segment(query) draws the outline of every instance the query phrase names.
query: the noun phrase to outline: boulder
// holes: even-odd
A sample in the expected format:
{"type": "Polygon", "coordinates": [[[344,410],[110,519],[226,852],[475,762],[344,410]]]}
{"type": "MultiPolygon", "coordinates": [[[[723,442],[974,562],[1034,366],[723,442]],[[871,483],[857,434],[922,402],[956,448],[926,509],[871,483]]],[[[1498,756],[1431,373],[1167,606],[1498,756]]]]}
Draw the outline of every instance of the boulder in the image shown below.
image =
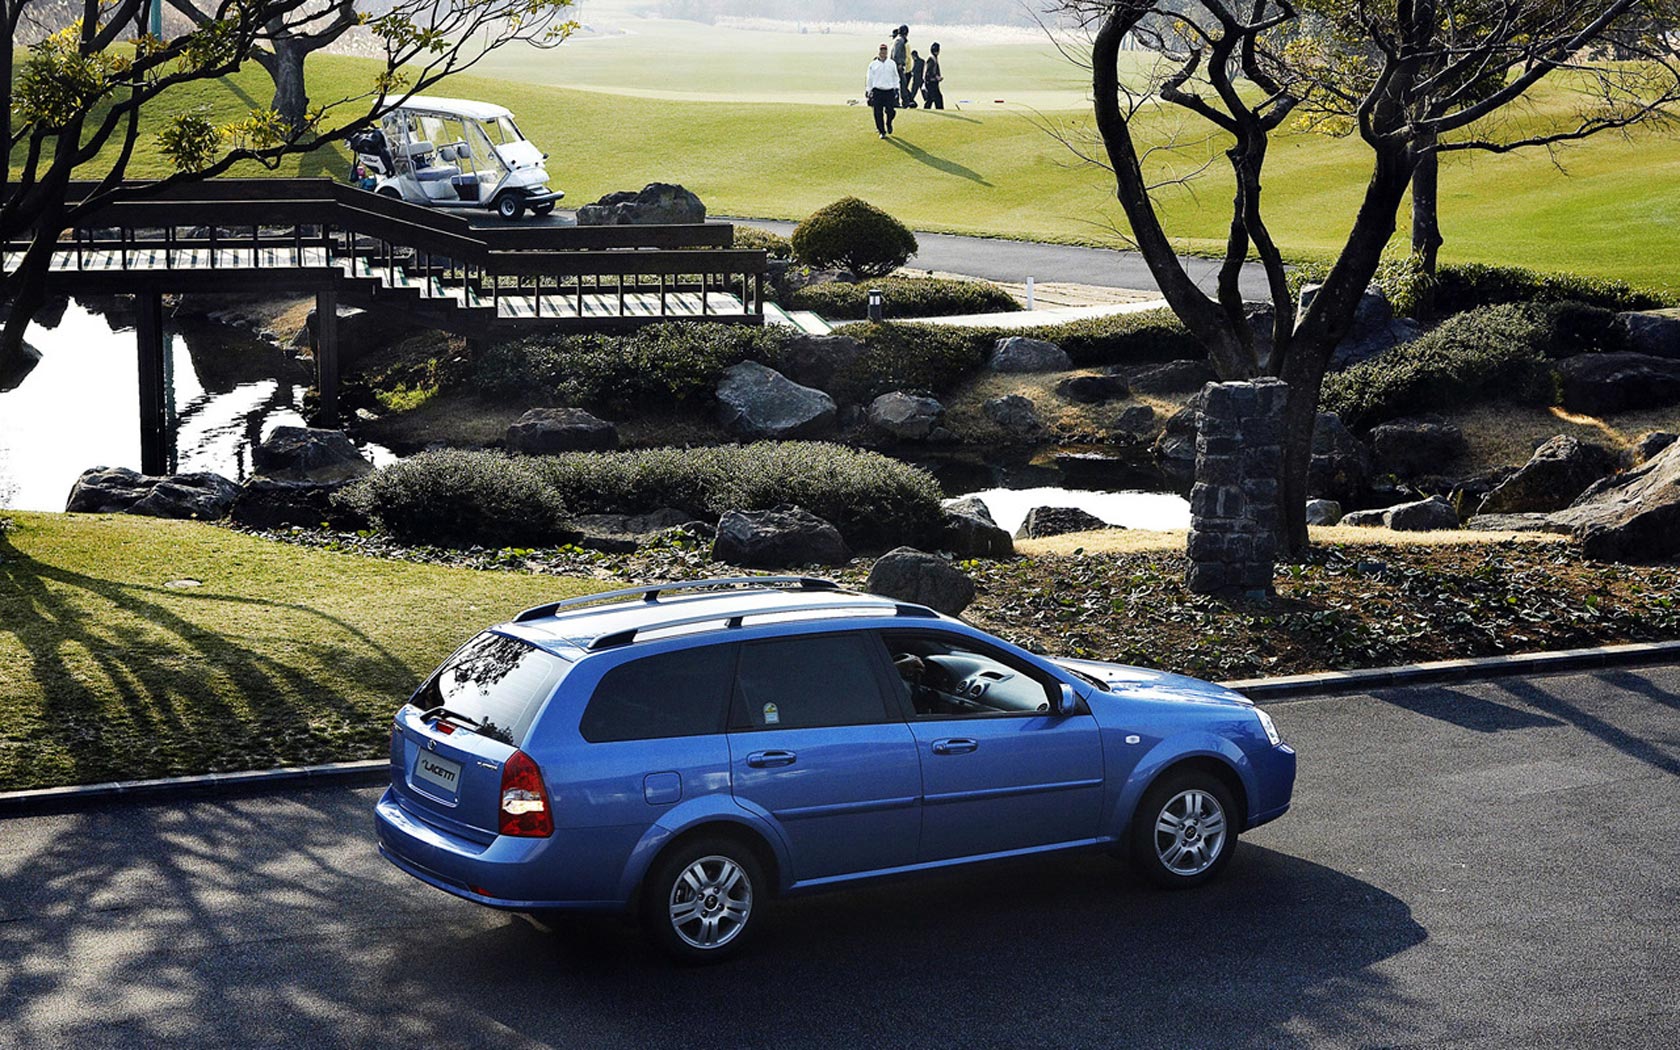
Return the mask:
{"type": "Polygon", "coordinates": [[[575,516],[571,521],[571,528],[580,534],[574,542],[580,547],[612,553],[629,553],[648,543],[662,532],[690,524],[693,515],[674,508],[662,508],[649,513],[637,515],[617,514],[588,514],[575,516]]]}
{"type": "Polygon", "coordinates": [[[277,428],[259,445],[252,448],[252,461],[257,474],[296,480],[331,481],[358,477],[371,472],[373,466],[341,430],[283,426],[277,428]]]}
{"type": "Polygon", "coordinates": [[[0,393],[17,389],[28,375],[32,372],[42,359],[41,352],[28,343],[22,343],[16,355],[0,360],[0,393]]]}
{"type": "Polygon", "coordinates": [[[850,561],[851,554],[839,532],[832,524],[797,506],[783,505],[768,511],[729,511],[720,518],[713,547],[714,560],[755,568],[785,568],[813,564],[833,566],[850,561]]]}
{"type": "Polygon", "coordinates": [[[612,450],[619,447],[619,436],[614,425],[578,408],[537,408],[526,412],[506,431],[506,444],[509,451],[528,455],[543,455],[574,451],[597,451],[612,450]]]}
{"type": "Polygon", "coordinates": [[[1369,435],[1376,468],[1406,478],[1439,471],[1442,465],[1457,459],[1467,451],[1467,444],[1460,429],[1439,416],[1432,415],[1385,422],[1372,429],[1369,435]]]}
{"type": "Polygon", "coordinates": [[[1680,359],[1680,317],[1644,312],[1624,312],[1616,315],[1615,320],[1625,334],[1625,344],[1629,351],[1669,359],[1680,359]]]}
{"type": "MultiPolygon", "coordinates": [[[[406,335],[422,330],[421,326],[405,322],[396,310],[383,310],[376,313],[356,307],[340,305],[337,309],[339,362],[342,366],[358,362],[368,350],[385,346],[406,335]]],[[[317,344],[317,311],[311,308],[307,313],[305,326],[293,340],[293,345],[314,348],[317,344]]]]}
{"type": "Polygon", "coordinates": [[[1381,355],[1396,347],[1413,342],[1423,334],[1422,325],[1409,318],[1391,318],[1370,328],[1356,328],[1338,344],[1332,355],[1330,366],[1331,370],[1341,370],[1381,355]]]}
{"type": "Polygon", "coordinates": [[[1447,500],[1439,496],[1433,496],[1423,500],[1390,507],[1383,513],[1383,523],[1395,531],[1432,531],[1457,528],[1459,524],[1458,514],[1447,500]]]}
{"type": "Polygon", "coordinates": [[[1358,502],[1366,489],[1372,470],[1370,454],[1362,443],[1351,433],[1335,413],[1320,413],[1315,423],[1308,479],[1308,498],[1333,499],[1345,505],[1358,502]]]}
{"type": "Polygon", "coordinates": [[[832,429],[836,416],[836,403],[827,393],[792,382],[775,370],[755,362],[741,362],[726,370],[717,388],[719,422],[732,433],[750,439],[767,438],[781,440],[822,435],[832,429]]]}
{"type": "Polygon", "coordinates": [[[795,383],[823,391],[838,400],[844,399],[848,382],[865,351],[863,344],[850,336],[834,334],[824,335],[802,334],[785,340],[777,356],[776,365],[783,375],[795,383]]]}
{"type": "Polygon", "coordinates": [[[1680,402],[1680,360],[1671,360],[1646,354],[1620,352],[1576,355],[1559,361],[1556,366],[1561,381],[1563,406],[1570,411],[1597,415],[1649,407],[1661,407],[1680,402]]]}
{"type": "Polygon", "coordinates": [[[1383,509],[1369,509],[1349,512],[1342,516],[1340,524],[1348,526],[1373,527],[1382,527],[1386,525],[1385,518],[1387,510],[1383,509]]]}
{"type": "Polygon", "coordinates": [[[1015,535],[1015,539],[1034,539],[1079,532],[1120,528],[1077,508],[1044,506],[1031,509],[1015,535]]]}
{"type": "Polygon", "coordinates": [[[1073,368],[1070,357],[1054,343],[1021,336],[1011,336],[998,339],[988,362],[988,368],[994,372],[1007,373],[1027,373],[1057,371],[1064,371],[1073,368]]]}
{"type": "Polygon", "coordinates": [[[314,527],[324,523],[336,528],[359,528],[363,523],[359,516],[332,499],[349,481],[319,482],[266,477],[259,475],[247,479],[240,487],[230,511],[232,521],[252,528],[275,529],[290,526],[314,527]]]}
{"type": "Polygon", "coordinates": [[[1145,434],[1153,429],[1156,418],[1156,411],[1149,405],[1132,405],[1120,411],[1110,425],[1110,430],[1136,436],[1145,434]]]}
{"type": "Polygon", "coordinates": [[[1676,441],[1680,436],[1670,432],[1660,431],[1649,431],[1637,436],[1630,450],[1634,458],[1630,465],[1635,465],[1649,460],[1676,441]]]}
{"type": "Polygon", "coordinates": [[[959,556],[972,557],[1005,558],[1014,555],[1013,540],[1009,533],[997,525],[984,501],[977,497],[969,496],[943,502],[944,524],[942,540],[944,548],[959,556]]]}
{"type": "Polygon", "coordinates": [[[1187,487],[1193,480],[1196,458],[1196,447],[1200,413],[1205,396],[1199,392],[1190,398],[1183,407],[1169,417],[1152,447],[1152,453],[1158,465],[1168,480],[1179,487],[1187,487]]]}
{"type": "Polygon", "coordinates": [[[109,468],[101,466],[84,471],[73,484],[65,508],[66,513],[124,513],[149,494],[161,478],[142,474],[127,468],[109,468]]]}
{"type": "Polygon", "coordinates": [[[1076,375],[1061,380],[1054,389],[1056,393],[1067,400],[1083,404],[1099,404],[1128,397],[1129,388],[1125,380],[1117,375],[1076,375]]]}
{"type": "Polygon", "coordinates": [[[893,391],[879,396],[870,403],[867,412],[868,423],[893,439],[914,441],[928,438],[944,412],[944,407],[939,401],[931,397],[916,395],[903,391],[893,391]]]}
{"type": "Polygon", "coordinates": [[[1463,528],[1473,531],[1506,532],[1536,532],[1568,534],[1570,529],[1552,521],[1550,515],[1542,513],[1496,513],[1473,515],[1464,524],[1463,528]]]}
{"type": "Polygon", "coordinates": [[[239,492],[238,485],[220,475],[209,472],[197,472],[160,478],[148,494],[130,507],[126,513],[156,517],[178,519],[219,520],[227,516],[239,492]]]}
{"type": "Polygon", "coordinates": [[[1035,437],[1044,435],[1046,428],[1038,416],[1032,401],[1023,395],[1013,394],[987,400],[983,404],[982,409],[987,418],[1004,430],[1017,437],[1035,437]]]}
{"type": "Polygon", "coordinates": [[[649,183],[641,191],[620,191],[608,194],[593,203],[579,208],[575,217],[579,226],[601,225],[656,225],[705,223],[706,207],[696,195],[679,184],[649,183]]]}
{"type": "Polygon", "coordinates": [[[1342,521],[1342,513],[1341,504],[1335,501],[1326,499],[1312,499],[1305,504],[1305,513],[1306,523],[1310,526],[1333,526],[1342,521]]]}
{"type": "Polygon", "coordinates": [[[972,602],[976,589],[973,581],[964,573],[939,556],[909,547],[899,547],[887,553],[876,561],[869,574],[866,585],[869,592],[925,606],[950,616],[957,616],[972,602]]]}
{"type": "Polygon", "coordinates": [[[1618,466],[1615,454],[1605,447],[1567,435],[1557,435],[1542,444],[1524,466],[1489,493],[1481,502],[1478,513],[1482,515],[1556,511],[1565,508],[1593,483],[1611,473],[1618,466]]]}
{"type": "Polygon", "coordinates": [[[1217,377],[1212,368],[1203,360],[1182,360],[1149,367],[1133,375],[1129,384],[1131,392],[1157,395],[1198,391],[1208,383],[1216,381],[1217,377]]]}
{"type": "Polygon", "coordinates": [[[1613,561],[1643,561],[1670,558],[1680,555],[1680,443],[1672,444],[1643,465],[1618,476],[1594,495],[1550,516],[1552,522],[1569,528],[1589,558],[1613,561]]]}

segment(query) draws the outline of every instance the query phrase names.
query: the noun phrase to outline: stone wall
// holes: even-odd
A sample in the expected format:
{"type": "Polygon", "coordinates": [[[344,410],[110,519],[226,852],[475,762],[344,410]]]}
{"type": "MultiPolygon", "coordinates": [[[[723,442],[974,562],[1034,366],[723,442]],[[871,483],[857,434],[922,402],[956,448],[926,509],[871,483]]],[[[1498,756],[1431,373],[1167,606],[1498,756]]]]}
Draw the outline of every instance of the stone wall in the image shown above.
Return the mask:
{"type": "Polygon", "coordinates": [[[1191,499],[1192,522],[1188,546],[1187,586],[1195,593],[1271,591],[1281,523],[1280,484],[1287,384],[1270,377],[1252,381],[1210,384],[1206,387],[1196,443],[1196,464],[1191,499]]]}

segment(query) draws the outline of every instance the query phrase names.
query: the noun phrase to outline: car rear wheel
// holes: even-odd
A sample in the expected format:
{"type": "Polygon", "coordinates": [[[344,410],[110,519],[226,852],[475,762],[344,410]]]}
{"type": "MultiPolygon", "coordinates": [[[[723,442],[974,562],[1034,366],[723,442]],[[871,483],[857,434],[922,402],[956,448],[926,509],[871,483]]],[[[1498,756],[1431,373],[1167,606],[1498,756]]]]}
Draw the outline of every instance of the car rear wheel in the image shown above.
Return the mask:
{"type": "Polygon", "coordinates": [[[737,953],[750,933],[766,894],[762,870],[748,848],[726,837],[697,840],[669,853],[658,864],[648,880],[643,903],[643,919],[648,932],[664,951],[680,961],[696,963],[718,962],[737,953]]]}
{"type": "Polygon", "coordinates": [[[1229,791],[1217,777],[1197,769],[1168,774],[1147,792],[1134,815],[1131,837],[1132,862],[1140,874],[1162,888],[1177,889],[1199,885],[1215,877],[1226,864],[1237,843],[1236,810],[1229,791]]]}
{"type": "Polygon", "coordinates": [[[496,204],[497,214],[504,220],[516,220],[523,214],[523,202],[516,196],[510,193],[501,197],[496,204]]]}

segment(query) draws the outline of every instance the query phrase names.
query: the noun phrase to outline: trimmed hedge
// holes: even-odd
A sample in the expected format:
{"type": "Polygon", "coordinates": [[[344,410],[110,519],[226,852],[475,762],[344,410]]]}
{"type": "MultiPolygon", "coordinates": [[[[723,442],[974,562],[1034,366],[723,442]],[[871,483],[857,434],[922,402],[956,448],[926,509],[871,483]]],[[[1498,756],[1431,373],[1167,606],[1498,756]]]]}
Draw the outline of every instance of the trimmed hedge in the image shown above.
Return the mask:
{"type": "Polygon", "coordinates": [[[1465,264],[1440,267],[1431,292],[1433,310],[1437,316],[1444,316],[1483,306],[1511,303],[1551,303],[1574,302],[1612,311],[1631,311],[1657,309],[1673,305],[1672,299],[1657,293],[1635,288],[1626,282],[1564,273],[1545,273],[1521,267],[1465,264]]]}
{"type": "Polygon", "coordinates": [[[744,249],[764,249],[771,259],[790,259],[792,255],[792,246],[789,238],[761,228],[737,224],[733,228],[733,247],[744,249]]]}
{"type": "Polygon", "coordinates": [[[887,276],[865,283],[831,282],[806,286],[793,293],[784,305],[787,309],[814,311],[826,319],[862,319],[867,317],[868,290],[878,287],[884,294],[886,316],[896,319],[1012,311],[1020,308],[1014,298],[1001,288],[988,282],[958,280],[946,278],[911,278],[887,276]]]}
{"type": "Polygon", "coordinates": [[[842,266],[861,277],[883,277],[903,265],[918,249],[917,239],[909,228],[888,213],[858,198],[848,196],[820,209],[798,225],[790,238],[795,257],[805,264],[818,268],[842,266]]]}
{"type": "Polygon", "coordinates": [[[1497,398],[1548,405],[1557,399],[1556,380],[1548,361],[1548,348],[1554,341],[1559,316],[1571,313],[1554,307],[1508,304],[1471,310],[1451,318],[1413,342],[1325,378],[1322,395],[1324,409],[1338,413],[1348,426],[1363,429],[1399,416],[1497,398]]]}
{"type": "Polygon", "coordinates": [[[642,513],[670,506],[701,517],[714,518],[729,510],[766,510],[784,503],[797,504],[834,524],[853,547],[873,549],[935,541],[942,522],[940,486],[927,472],[879,454],[821,442],[761,442],[748,445],[563,454],[532,459],[533,467],[577,513],[642,513]]]}
{"type": "Polygon", "coordinates": [[[378,469],[336,493],[333,501],[376,523],[405,542],[465,547],[483,546],[537,545],[556,541],[565,535],[567,510],[556,490],[527,460],[487,452],[437,451],[423,453],[378,469]]]}

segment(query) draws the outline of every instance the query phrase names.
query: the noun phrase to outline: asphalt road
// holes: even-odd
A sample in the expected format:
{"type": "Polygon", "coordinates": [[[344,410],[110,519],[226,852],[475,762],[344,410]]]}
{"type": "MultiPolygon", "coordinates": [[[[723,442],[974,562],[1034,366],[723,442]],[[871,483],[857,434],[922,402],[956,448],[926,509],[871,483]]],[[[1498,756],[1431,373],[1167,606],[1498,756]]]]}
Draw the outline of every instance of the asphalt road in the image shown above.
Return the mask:
{"type": "Polygon", "coordinates": [[[1039,859],[781,903],[752,954],[722,968],[674,970],[617,923],[599,920],[551,931],[438,894],[387,867],[373,851],[369,790],[323,790],[195,805],[133,807],[0,822],[0,1045],[8,1047],[268,1046],[687,1047],[1293,1047],[1297,1046],[1652,1047],[1680,1045],[1680,668],[1620,671],[1277,704],[1271,710],[1302,758],[1294,811],[1246,838],[1222,880],[1198,891],[1168,895],[1140,888],[1120,864],[1098,856],[1039,859]]]}

